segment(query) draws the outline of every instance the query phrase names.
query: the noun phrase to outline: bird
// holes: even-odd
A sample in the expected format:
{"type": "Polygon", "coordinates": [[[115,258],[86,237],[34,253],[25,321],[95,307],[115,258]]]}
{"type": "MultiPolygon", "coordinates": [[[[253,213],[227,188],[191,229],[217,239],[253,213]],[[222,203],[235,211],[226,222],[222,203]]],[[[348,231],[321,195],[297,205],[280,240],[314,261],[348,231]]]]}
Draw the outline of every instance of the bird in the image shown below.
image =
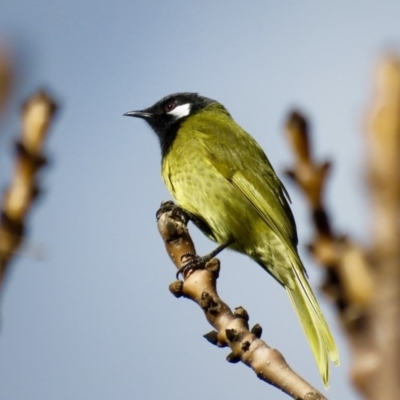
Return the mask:
{"type": "Polygon", "coordinates": [[[161,173],[165,184],[177,204],[208,238],[219,244],[216,253],[226,247],[247,255],[273,277],[286,291],[301,323],[316,361],[324,386],[329,388],[330,361],[339,366],[339,355],[337,346],[315,296],[309,284],[306,270],[297,251],[298,239],[295,221],[289,204],[290,197],[263,150],[253,137],[238,125],[224,106],[215,100],[190,92],[180,92],[164,97],[149,108],[128,112],[123,115],[144,119],[158,137],[161,149],[161,173]]]}

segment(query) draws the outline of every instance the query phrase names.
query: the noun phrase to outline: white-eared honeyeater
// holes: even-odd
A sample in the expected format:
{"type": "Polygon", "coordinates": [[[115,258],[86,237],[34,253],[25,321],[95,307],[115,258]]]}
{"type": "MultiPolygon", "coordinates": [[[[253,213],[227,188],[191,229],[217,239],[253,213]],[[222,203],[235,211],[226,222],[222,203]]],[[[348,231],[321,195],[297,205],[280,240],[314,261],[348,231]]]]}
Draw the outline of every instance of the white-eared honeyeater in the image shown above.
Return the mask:
{"type": "Polygon", "coordinates": [[[193,93],[178,93],[166,97],[147,109],[129,112],[123,115],[143,118],[156,133],[160,141],[162,157],[162,178],[177,203],[191,218],[208,237],[219,244],[248,255],[277,280],[286,290],[300,320],[316,360],[325,387],[329,385],[330,359],[337,365],[339,360],[337,347],[307,279],[306,271],[297,252],[297,235],[295,223],[289,204],[287,191],[277,176],[266,155],[256,141],[235,122],[225,107],[216,101],[193,93]]]}

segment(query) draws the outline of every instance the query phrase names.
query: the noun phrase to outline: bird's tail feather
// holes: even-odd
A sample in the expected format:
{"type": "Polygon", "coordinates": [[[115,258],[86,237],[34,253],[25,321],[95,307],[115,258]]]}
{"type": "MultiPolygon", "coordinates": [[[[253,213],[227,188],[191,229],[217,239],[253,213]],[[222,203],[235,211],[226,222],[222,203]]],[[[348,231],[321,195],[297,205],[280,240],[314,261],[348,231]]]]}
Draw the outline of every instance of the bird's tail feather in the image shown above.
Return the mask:
{"type": "Polygon", "coordinates": [[[294,284],[293,288],[286,287],[286,290],[295,309],[314,355],[325,387],[329,387],[330,364],[329,360],[333,361],[335,365],[339,365],[339,356],[336,344],[333,338],[325,319],[304,273],[301,262],[298,258],[292,261],[298,265],[293,265],[293,271],[295,275],[294,284]]]}

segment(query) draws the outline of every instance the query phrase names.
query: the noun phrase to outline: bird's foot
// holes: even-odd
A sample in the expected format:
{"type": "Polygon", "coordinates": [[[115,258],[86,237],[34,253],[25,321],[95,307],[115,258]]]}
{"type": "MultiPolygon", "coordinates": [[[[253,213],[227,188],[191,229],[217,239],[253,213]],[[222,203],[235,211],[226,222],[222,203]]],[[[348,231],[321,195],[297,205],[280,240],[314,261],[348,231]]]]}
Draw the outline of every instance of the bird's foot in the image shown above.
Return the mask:
{"type": "Polygon", "coordinates": [[[199,256],[193,253],[186,253],[181,256],[181,261],[188,260],[177,272],[176,276],[177,280],[180,274],[184,275],[190,270],[192,271],[200,269],[205,269],[206,264],[211,260],[223,250],[235,242],[231,239],[223,244],[219,246],[210,253],[202,257],[199,256]]]}
{"type": "Polygon", "coordinates": [[[213,257],[212,254],[207,255],[202,257],[192,253],[186,253],[181,256],[181,261],[188,260],[177,272],[176,275],[176,279],[179,279],[179,275],[182,274],[183,278],[185,276],[187,272],[191,271],[192,272],[196,270],[202,269],[206,269],[205,268],[206,263],[210,261],[213,257]]]}
{"type": "Polygon", "coordinates": [[[166,212],[172,212],[172,217],[177,217],[182,220],[182,221],[186,226],[190,219],[189,215],[180,207],[177,205],[172,201],[167,201],[161,203],[160,207],[156,213],[156,217],[157,221],[158,221],[161,215],[166,212]]]}

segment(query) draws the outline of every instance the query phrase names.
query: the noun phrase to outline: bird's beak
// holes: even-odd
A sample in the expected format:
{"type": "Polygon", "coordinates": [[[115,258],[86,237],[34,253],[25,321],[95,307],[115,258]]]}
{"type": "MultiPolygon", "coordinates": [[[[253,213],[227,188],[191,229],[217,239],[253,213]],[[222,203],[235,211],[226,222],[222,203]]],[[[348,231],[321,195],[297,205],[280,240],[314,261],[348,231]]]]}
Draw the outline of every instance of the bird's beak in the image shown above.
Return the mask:
{"type": "Polygon", "coordinates": [[[131,111],[124,114],[122,115],[124,116],[139,117],[137,118],[150,119],[152,116],[152,114],[146,111],[147,110],[144,110],[140,111],[131,111]]]}

